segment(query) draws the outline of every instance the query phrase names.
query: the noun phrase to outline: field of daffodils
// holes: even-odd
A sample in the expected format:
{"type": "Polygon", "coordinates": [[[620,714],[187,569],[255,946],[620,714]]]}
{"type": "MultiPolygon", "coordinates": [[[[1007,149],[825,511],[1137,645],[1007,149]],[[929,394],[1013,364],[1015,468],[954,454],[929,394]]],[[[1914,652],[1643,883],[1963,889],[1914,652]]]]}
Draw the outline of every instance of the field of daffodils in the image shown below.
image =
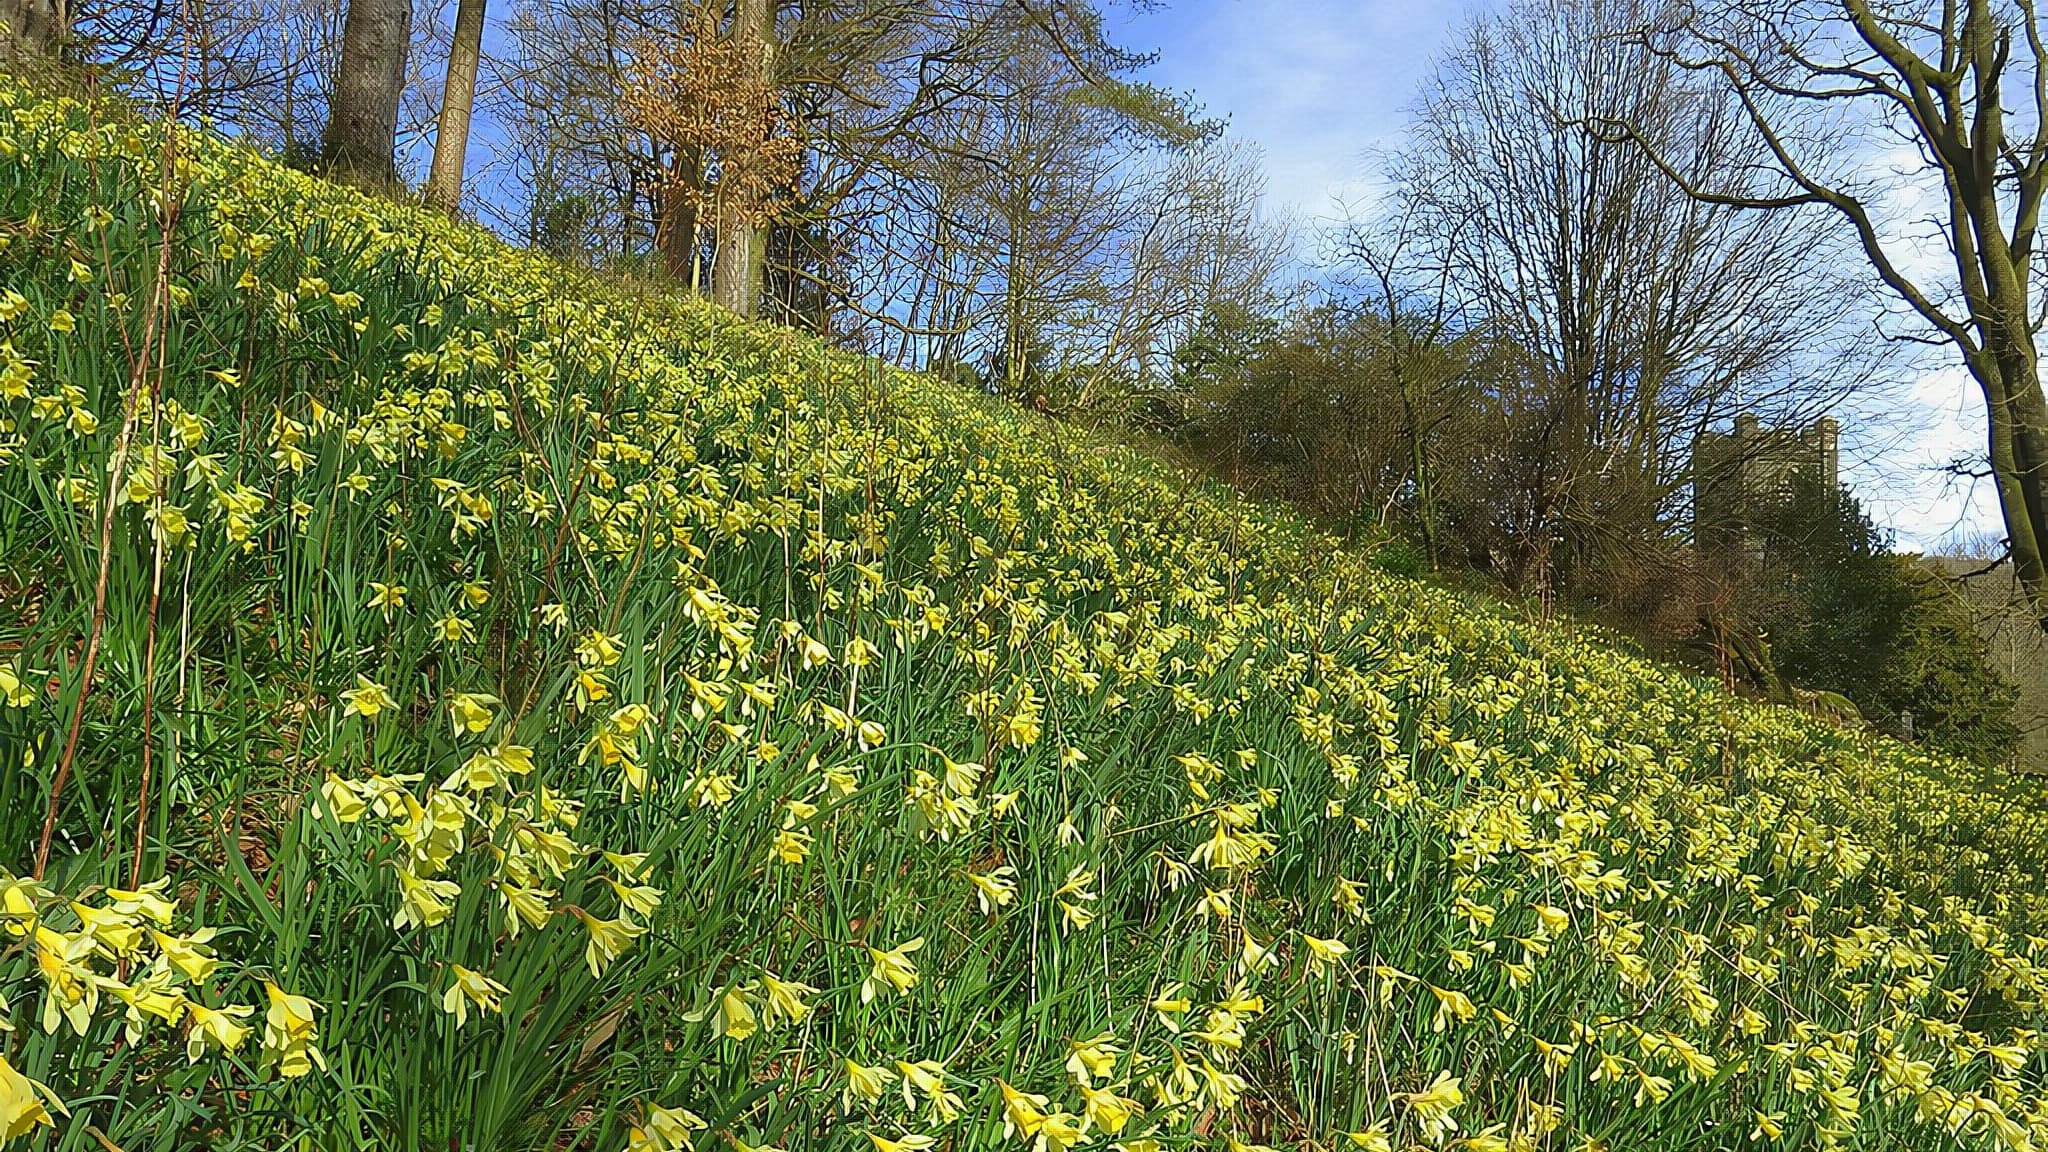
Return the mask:
{"type": "Polygon", "coordinates": [[[432,215],[329,187],[208,135],[0,86],[0,1068],[0,1138],[25,1148],[965,1152],[1365,1150],[2048,1149],[2048,811],[2024,789],[1866,734],[1745,701],[1588,634],[1382,574],[1339,543],[1124,446],[642,286],[596,280],[432,215]]]}

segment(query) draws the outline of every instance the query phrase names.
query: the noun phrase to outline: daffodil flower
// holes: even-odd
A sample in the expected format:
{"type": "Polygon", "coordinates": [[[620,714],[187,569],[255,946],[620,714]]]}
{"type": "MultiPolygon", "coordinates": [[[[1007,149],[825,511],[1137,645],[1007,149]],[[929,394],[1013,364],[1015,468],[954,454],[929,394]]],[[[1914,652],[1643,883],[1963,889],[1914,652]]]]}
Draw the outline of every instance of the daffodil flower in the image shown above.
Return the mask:
{"type": "Polygon", "coordinates": [[[451,724],[456,736],[483,733],[495,719],[490,707],[500,703],[495,696],[475,693],[457,692],[450,695],[448,706],[451,724]]]}
{"type": "Polygon", "coordinates": [[[876,1152],[926,1152],[937,1144],[936,1140],[929,1136],[913,1134],[905,1134],[893,1139],[884,1138],[869,1130],[867,1134],[876,1152]]]}
{"type": "Polygon", "coordinates": [[[1383,1119],[1367,1129],[1345,1133],[1350,1145],[1359,1152],[1393,1152],[1393,1144],[1383,1119]]]}
{"type": "Polygon", "coordinates": [[[151,929],[151,937],[160,955],[194,985],[203,985],[208,981],[218,965],[218,960],[207,946],[218,930],[209,927],[195,930],[180,937],[151,929]]]}
{"type": "Polygon", "coordinates": [[[1432,1032],[1440,1032],[1452,1024],[1461,1024],[1471,1019],[1478,1011],[1470,998],[1460,991],[1443,989],[1431,984],[1424,983],[1438,1004],[1432,1023],[1432,1032]]]}
{"type": "Polygon", "coordinates": [[[384,709],[396,707],[396,702],[382,685],[358,674],[355,688],[342,692],[340,698],[344,707],[343,716],[359,715],[368,720],[374,720],[384,709]]]}
{"type": "Polygon", "coordinates": [[[1020,1091],[999,1078],[998,1085],[1004,1107],[1004,1134],[1006,1138],[1016,1136],[1028,1140],[1036,1136],[1047,1116],[1048,1096],[1020,1091]]]}
{"type": "Polygon", "coordinates": [[[918,981],[918,971],[909,956],[924,946],[924,938],[920,936],[905,942],[885,952],[870,947],[866,949],[872,961],[871,971],[861,986],[861,1001],[866,1004],[886,990],[892,989],[899,994],[906,994],[918,981]]]}
{"type": "Polygon", "coordinates": [[[1302,939],[1308,950],[1312,967],[1319,971],[1327,971],[1333,969],[1350,949],[1342,940],[1317,938],[1302,932],[1302,939]]]}
{"type": "Polygon", "coordinates": [[[1068,1040],[1070,1053],[1064,1066],[1079,1086],[1088,1087],[1095,1079],[1109,1076],[1121,1051],[1116,1045],[1113,1032],[1106,1031],[1084,1040],[1068,1040]]]}
{"type": "Polygon", "coordinates": [[[366,606],[379,609],[386,620],[390,620],[394,612],[403,608],[408,590],[404,584],[371,582],[372,595],[366,606]]]}
{"type": "Polygon", "coordinates": [[[661,904],[663,892],[659,889],[646,885],[629,885],[607,878],[606,882],[618,897],[623,908],[637,916],[645,918],[651,916],[661,904]]]}
{"type": "Polygon", "coordinates": [[[54,1093],[45,1085],[23,1074],[4,1058],[0,1056],[0,1139],[9,1141],[28,1136],[37,1127],[55,1127],[54,1121],[48,1109],[54,1106],[60,1114],[69,1115],[68,1111],[54,1093]]]}
{"type": "Polygon", "coordinates": [[[962,1098],[947,1088],[945,1068],[941,1062],[929,1060],[915,1062],[897,1061],[897,1069],[901,1077],[902,1093],[906,1110],[916,1110],[915,1093],[923,1093],[930,1111],[930,1119],[935,1124],[947,1124],[956,1119],[964,1106],[962,1098]]]}
{"type": "Polygon", "coordinates": [[[186,1009],[188,1020],[186,1051],[188,1062],[196,1063],[210,1046],[227,1053],[238,1052],[250,1033],[252,1028],[239,1022],[253,1015],[255,1008],[244,1005],[229,1005],[217,1010],[209,1008],[195,1000],[188,1003],[186,1009]]]}
{"type": "Polygon", "coordinates": [[[714,1037],[728,1039],[738,1042],[746,1040],[759,1031],[760,1023],[752,1005],[750,984],[734,984],[723,989],[707,1008],[685,1014],[684,1018],[693,1021],[700,1021],[708,1017],[712,1019],[714,1037]]]}
{"type": "Polygon", "coordinates": [[[867,1066],[850,1059],[843,1059],[841,1063],[845,1080],[840,1100],[842,1114],[851,1111],[856,1101],[864,1105],[876,1102],[895,1078],[894,1073],[884,1066],[867,1066]]]}
{"type": "Polygon", "coordinates": [[[472,1005],[484,1012],[497,1013],[500,1009],[501,998],[510,991],[507,987],[484,974],[457,964],[451,964],[452,983],[443,995],[441,1003],[444,1012],[454,1016],[457,1030],[466,1024],[468,1008],[472,1005]]]}
{"type": "Polygon", "coordinates": [[[1003,865],[984,873],[969,873],[968,878],[975,889],[981,912],[986,915],[1013,902],[1016,896],[1017,886],[1013,878],[1017,872],[1013,866],[1003,865]]]}
{"type": "Polygon", "coordinates": [[[800,1023],[813,1009],[805,1002],[804,997],[815,995],[821,990],[803,982],[781,979],[770,973],[762,973],[761,982],[768,1023],[772,1028],[782,1021],[792,1024],[800,1023]]]}
{"type": "Polygon", "coordinates": [[[544,926],[552,917],[553,909],[550,903],[555,894],[550,891],[526,888],[506,880],[499,880],[497,884],[501,900],[505,907],[507,934],[515,940],[523,926],[537,929],[544,926]]]}
{"type": "Polygon", "coordinates": [[[401,866],[395,866],[401,894],[401,906],[393,921],[394,928],[401,930],[410,925],[428,929],[444,922],[453,910],[451,902],[461,894],[460,886],[452,881],[423,879],[401,866]]]}
{"type": "Polygon", "coordinates": [[[90,933],[65,934],[39,923],[34,929],[34,950],[38,972],[45,984],[41,1023],[45,1032],[54,1033],[60,1022],[69,1023],[76,1034],[83,1036],[99,1001],[99,978],[86,963],[96,952],[98,946],[90,933]]]}
{"type": "Polygon", "coordinates": [[[1434,1143],[1441,1143],[1446,1134],[1456,1131],[1458,1126],[1452,1113],[1465,1102],[1461,1078],[1451,1076],[1448,1072],[1439,1072],[1433,1081],[1421,1091],[1403,1094],[1400,1098],[1412,1107],[1427,1138],[1434,1143]]]}
{"type": "Polygon", "coordinates": [[[597,918],[571,905],[570,910],[583,924],[588,935],[585,957],[587,965],[594,979],[602,979],[603,971],[621,955],[632,948],[634,941],[647,930],[622,918],[609,920],[597,918]]]}
{"type": "Polygon", "coordinates": [[[1259,943],[1251,934],[1248,928],[1241,930],[1242,946],[1240,959],[1246,973],[1255,973],[1278,966],[1279,958],[1271,947],[1259,943]]]}
{"type": "Polygon", "coordinates": [[[692,1133],[706,1130],[706,1122],[689,1110],[681,1108],[667,1108],[649,1103],[643,1106],[641,1122],[628,1128],[627,1152],[685,1152],[692,1147],[692,1133]]]}
{"type": "Polygon", "coordinates": [[[306,997],[286,993],[273,982],[265,982],[265,988],[269,1003],[265,1018],[263,1045],[265,1055],[275,1062],[279,1075],[286,1078],[303,1076],[315,1067],[326,1068],[324,1057],[314,1045],[318,1032],[312,1013],[319,1006],[306,997]]]}

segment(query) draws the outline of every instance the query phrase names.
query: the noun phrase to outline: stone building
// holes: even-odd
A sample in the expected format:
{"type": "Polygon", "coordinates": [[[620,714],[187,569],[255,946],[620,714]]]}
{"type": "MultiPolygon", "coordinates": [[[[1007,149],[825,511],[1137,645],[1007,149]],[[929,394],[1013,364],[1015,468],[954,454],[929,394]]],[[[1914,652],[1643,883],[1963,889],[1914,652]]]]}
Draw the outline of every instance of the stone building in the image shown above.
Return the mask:
{"type": "Polygon", "coordinates": [[[1752,553],[1758,547],[1749,530],[1755,512],[1788,493],[1794,475],[1803,471],[1816,476],[1831,491],[1838,483],[1838,422],[1825,416],[1804,428],[1766,427],[1754,413],[1741,413],[1727,432],[1706,431],[1695,437],[1692,450],[1693,542],[1704,551],[1752,553]]]}

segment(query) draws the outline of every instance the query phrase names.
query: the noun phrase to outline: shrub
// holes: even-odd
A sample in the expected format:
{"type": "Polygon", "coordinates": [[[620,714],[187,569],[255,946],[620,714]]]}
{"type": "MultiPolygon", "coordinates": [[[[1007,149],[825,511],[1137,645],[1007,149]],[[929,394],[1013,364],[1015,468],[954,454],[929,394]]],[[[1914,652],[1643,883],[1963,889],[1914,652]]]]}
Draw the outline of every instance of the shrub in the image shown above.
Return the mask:
{"type": "Polygon", "coordinates": [[[2017,690],[1997,671],[1963,601],[1940,577],[1921,568],[1914,558],[1892,553],[1890,535],[1879,529],[1851,494],[1803,475],[1752,525],[1762,551],[1745,584],[1745,612],[1768,631],[1778,670],[1794,683],[1847,696],[1870,721],[1894,733],[1904,729],[1904,714],[1911,712],[1915,734],[1933,745],[1988,765],[2005,761],[2017,744],[2018,730],[2012,716],[2017,690]]]}

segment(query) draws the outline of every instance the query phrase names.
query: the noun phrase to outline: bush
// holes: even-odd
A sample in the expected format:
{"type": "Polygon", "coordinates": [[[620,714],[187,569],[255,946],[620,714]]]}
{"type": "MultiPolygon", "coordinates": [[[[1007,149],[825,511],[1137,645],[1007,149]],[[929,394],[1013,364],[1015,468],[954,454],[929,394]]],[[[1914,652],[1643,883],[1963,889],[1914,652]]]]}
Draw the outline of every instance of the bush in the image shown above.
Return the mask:
{"type": "Polygon", "coordinates": [[[1896,724],[1903,713],[1911,713],[1916,734],[1935,747],[1989,765],[2005,763],[2012,757],[2020,736],[2014,713],[2019,690],[1990,663],[1990,654],[1966,603],[1942,577],[1919,567],[1911,557],[1890,557],[1899,585],[1914,591],[1911,606],[1903,618],[1891,657],[1883,667],[1875,703],[1896,724]]]}
{"type": "Polygon", "coordinates": [[[1801,475],[1782,498],[1752,525],[1760,552],[1743,588],[1741,612],[1769,634],[1778,670],[1795,684],[1846,695],[1871,722],[1896,733],[1904,730],[1904,714],[1911,713],[1916,736],[1940,748],[1989,765],[2009,759],[2019,737],[2012,713],[2018,692],[1994,667],[1964,601],[1938,576],[1920,567],[1916,559],[1891,552],[1891,536],[1876,526],[1851,494],[1801,475]]]}
{"type": "Polygon", "coordinates": [[[1388,574],[1411,579],[1419,577],[1429,569],[1428,555],[1413,542],[1404,537],[1396,536],[1387,539],[1371,549],[1370,556],[1375,567],[1388,574]]]}

